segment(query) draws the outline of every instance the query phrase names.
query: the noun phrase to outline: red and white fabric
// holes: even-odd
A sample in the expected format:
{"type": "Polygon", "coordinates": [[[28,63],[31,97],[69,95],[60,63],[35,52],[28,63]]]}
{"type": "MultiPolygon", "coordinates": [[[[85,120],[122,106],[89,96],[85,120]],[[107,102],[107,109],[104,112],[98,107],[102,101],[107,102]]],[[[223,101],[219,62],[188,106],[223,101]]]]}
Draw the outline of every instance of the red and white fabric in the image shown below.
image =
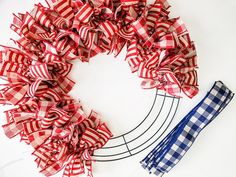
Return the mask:
{"type": "Polygon", "coordinates": [[[91,17],[93,13],[93,8],[89,5],[91,4],[87,3],[85,4],[80,8],[78,12],[75,16],[75,19],[83,23],[88,23],[90,18],[91,17]]]}

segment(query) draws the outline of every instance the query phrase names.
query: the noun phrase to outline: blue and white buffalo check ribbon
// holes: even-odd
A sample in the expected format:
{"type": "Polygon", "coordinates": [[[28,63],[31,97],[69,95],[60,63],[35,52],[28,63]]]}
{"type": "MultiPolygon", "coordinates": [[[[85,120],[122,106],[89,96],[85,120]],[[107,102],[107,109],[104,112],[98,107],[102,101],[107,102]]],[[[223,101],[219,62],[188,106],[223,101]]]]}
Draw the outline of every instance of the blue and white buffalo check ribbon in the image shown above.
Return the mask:
{"type": "Polygon", "coordinates": [[[182,158],[191,146],[200,132],[223,110],[232,99],[234,95],[221,81],[217,81],[199,104],[189,112],[159,144],[141,161],[142,166],[150,172],[148,173],[153,173],[157,175],[162,175],[166,173],[172,169],[182,158]]]}

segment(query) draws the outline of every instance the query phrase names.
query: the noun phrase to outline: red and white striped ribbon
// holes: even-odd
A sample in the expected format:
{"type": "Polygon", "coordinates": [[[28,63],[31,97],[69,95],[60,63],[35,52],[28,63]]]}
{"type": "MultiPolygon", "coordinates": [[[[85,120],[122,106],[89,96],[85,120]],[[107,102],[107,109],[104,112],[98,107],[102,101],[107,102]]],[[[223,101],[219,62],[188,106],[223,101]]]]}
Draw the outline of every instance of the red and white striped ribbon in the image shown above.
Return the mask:
{"type": "Polygon", "coordinates": [[[65,19],[69,21],[73,20],[74,16],[74,13],[72,7],[70,5],[68,0],[57,0],[53,5],[54,10],[58,13],[65,19]]]}
{"type": "Polygon", "coordinates": [[[139,3],[139,0],[121,0],[121,4],[128,5],[133,5],[139,3]]]}
{"type": "Polygon", "coordinates": [[[48,70],[48,68],[46,64],[36,64],[31,66],[30,65],[29,71],[32,77],[36,79],[36,78],[47,79],[49,80],[52,79],[52,78],[48,70]]]}
{"type": "Polygon", "coordinates": [[[103,22],[99,25],[104,34],[107,38],[111,38],[117,31],[117,26],[111,22],[110,21],[107,21],[103,22]]]}
{"type": "Polygon", "coordinates": [[[88,23],[90,18],[91,17],[93,13],[93,8],[89,5],[91,4],[87,3],[85,4],[80,8],[78,12],[75,16],[75,19],[81,22],[82,23],[88,23]]]}

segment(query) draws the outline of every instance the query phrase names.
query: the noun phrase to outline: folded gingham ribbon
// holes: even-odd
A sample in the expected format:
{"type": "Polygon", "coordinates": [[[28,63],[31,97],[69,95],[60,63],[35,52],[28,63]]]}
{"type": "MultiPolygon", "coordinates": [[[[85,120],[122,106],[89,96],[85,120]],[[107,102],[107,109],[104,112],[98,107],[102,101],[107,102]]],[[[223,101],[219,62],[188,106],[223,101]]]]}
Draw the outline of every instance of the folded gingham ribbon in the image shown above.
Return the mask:
{"type": "Polygon", "coordinates": [[[142,166],[146,169],[151,173],[158,175],[162,175],[170,171],[182,158],[188,150],[192,145],[196,138],[199,134],[211,121],[215,119],[220,112],[225,108],[232,99],[234,95],[221,81],[217,81],[211,89],[199,104],[189,112],[161,142],[141,161],[142,166]]]}

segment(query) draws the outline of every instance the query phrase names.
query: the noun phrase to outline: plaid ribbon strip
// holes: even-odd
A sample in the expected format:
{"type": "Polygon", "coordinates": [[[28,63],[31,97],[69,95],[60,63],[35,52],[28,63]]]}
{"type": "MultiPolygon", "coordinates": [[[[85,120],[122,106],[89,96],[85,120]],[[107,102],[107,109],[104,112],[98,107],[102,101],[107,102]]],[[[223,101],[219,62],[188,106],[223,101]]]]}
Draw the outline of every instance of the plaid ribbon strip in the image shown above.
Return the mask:
{"type": "Polygon", "coordinates": [[[228,104],[232,99],[234,95],[221,81],[217,81],[210,90],[200,103],[187,114],[174,128],[141,162],[143,168],[148,170],[150,174],[151,173],[158,175],[162,175],[170,171],[182,158],[188,150],[192,145],[196,138],[199,134],[209,123],[215,119],[218,115],[228,104]]]}

